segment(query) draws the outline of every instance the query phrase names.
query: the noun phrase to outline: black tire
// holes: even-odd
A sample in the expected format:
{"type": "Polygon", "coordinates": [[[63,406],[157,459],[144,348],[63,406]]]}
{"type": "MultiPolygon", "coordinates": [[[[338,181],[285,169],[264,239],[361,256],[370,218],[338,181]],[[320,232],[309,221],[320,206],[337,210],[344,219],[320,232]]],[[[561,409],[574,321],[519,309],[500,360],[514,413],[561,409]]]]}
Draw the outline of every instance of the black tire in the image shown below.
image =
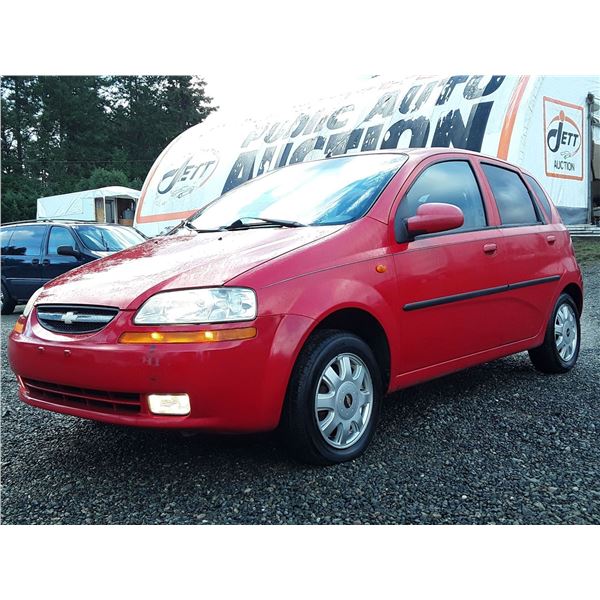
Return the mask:
{"type": "Polygon", "coordinates": [[[4,284],[2,282],[1,287],[2,297],[0,313],[3,315],[7,315],[12,314],[16,305],[16,301],[12,299],[7,290],[4,284]]]}
{"type": "MultiPolygon", "coordinates": [[[[530,358],[535,368],[540,371],[547,374],[558,374],[567,372],[575,366],[579,353],[581,340],[580,317],[578,308],[573,299],[570,295],[564,293],[559,296],[548,323],[544,340],[543,345],[529,351],[530,358]],[[564,360],[558,352],[555,330],[555,325],[558,311],[566,305],[569,306],[575,316],[577,339],[574,353],[568,360],[564,360]]],[[[569,330],[571,336],[573,332],[569,330]]]]}
{"type": "Polygon", "coordinates": [[[337,330],[320,330],[311,336],[299,356],[290,379],[279,430],[283,442],[294,456],[302,462],[320,465],[329,465],[352,460],[363,453],[371,441],[379,415],[382,395],[382,383],[380,371],[372,350],[362,339],[351,333],[337,330]],[[339,355],[345,353],[350,353],[360,358],[367,368],[373,387],[373,391],[370,416],[360,437],[349,448],[335,448],[326,441],[319,428],[315,411],[315,398],[320,378],[327,365],[339,355]]]}

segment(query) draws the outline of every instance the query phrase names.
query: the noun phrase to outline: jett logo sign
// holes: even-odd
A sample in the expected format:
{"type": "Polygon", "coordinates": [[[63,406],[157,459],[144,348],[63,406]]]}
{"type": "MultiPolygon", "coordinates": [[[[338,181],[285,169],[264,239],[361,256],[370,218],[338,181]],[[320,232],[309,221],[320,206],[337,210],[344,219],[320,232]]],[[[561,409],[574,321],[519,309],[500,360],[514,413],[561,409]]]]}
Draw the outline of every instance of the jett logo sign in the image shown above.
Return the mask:
{"type": "Polygon", "coordinates": [[[579,180],[583,180],[583,132],[584,114],[583,107],[553,99],[544,96],[544,117],[545,155],[546,175],[550,177],[579,180]]]}
{"type": "Polygon", "coordinates": [[[175,166],[164,173],[158,185],[157,190],[158,194],[163,195],[168,194],[173,197],[180,198],[190,194],[195,190],[203,185],[210,177],[214,171],[218,163],[217,154],[211,151],[204,151],[193,156],[188,155],[181,159],[175,166]]]}

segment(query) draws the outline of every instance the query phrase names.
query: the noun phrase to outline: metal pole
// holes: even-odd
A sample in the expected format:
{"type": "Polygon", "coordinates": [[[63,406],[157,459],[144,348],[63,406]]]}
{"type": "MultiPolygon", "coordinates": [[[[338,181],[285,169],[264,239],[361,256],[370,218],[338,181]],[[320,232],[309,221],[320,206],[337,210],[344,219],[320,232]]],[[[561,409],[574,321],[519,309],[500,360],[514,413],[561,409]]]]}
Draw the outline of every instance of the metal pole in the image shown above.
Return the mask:
{"type": "Polygon", "coordinates": [[[592,93],[588,93],[586,100],[587,107],[588,135],[588,186],[587,191],[588,213],[588,223],[593,224],[593,198],[592,193],[593,171],[593,114],[594,96],[592,93]]]}

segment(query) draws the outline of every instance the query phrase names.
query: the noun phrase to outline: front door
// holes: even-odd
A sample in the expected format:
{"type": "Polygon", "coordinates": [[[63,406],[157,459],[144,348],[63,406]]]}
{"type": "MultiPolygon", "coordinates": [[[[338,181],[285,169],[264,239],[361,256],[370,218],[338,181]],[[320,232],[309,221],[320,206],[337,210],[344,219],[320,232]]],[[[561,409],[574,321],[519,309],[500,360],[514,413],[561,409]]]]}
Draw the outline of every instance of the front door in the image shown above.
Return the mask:
{"type": "Polygon", "coordinates": [[[78,251],[78,244],[70,230],[66,227],[62,226],[52,226],[49,233],[46,252],[42,262],[42,275],[45,282],[55,278],[79,265],[83,264],[84,260],[71,256],[58,255],[58,247],[63,246],[69,246],[78,251]]]}
{"type": "Polygon", "coordinates": [[[506,318],[502,290],[506,289],[505,270],[501,265],[505,260],[501,234],[497,227],[489,225],[489,207],[484,200],[470,161],[465,158],[429,163],[421,170],[400,202],[395,219],[407,218],[414,215],[421,204],[432,202],[453,204],[462,209],[465,219],[462,227],[448,232],[419,236],[412,241],[397,244],[394,255],[399,288],[398,315],[401,335],[400,352],[401,375],[488,350],[500,345],[506,318]]]}

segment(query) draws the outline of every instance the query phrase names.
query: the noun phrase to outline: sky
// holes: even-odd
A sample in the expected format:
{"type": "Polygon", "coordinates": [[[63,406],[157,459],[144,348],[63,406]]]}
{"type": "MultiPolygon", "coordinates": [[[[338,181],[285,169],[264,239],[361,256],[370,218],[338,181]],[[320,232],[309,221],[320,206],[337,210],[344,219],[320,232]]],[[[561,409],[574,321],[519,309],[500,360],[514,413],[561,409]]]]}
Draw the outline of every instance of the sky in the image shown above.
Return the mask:
{"type": "Polygon", "coordinates": [[[234,79],[228,76],[226,71],[208,69],[202,75],[206,81],[206,93],[213,98],[213,102],[223,111],[243,112],[249,114],[260,109],[267,103],[270,106],[289,106],[303,100],[309,100],[317,95],[322,97],[332,94],[341,89],[351,89],[353,84],[359,84],[369,80],[371,76],[360,73],[343,75],[339,74],[334,77],[319,72],[305,73],[302,77],[281,75],[275,77],[267,71],[260,73],[244,74],[234,79]]]}
{"type": "Polygon", "coordinates": [[[367,79],[374,74],[395,77],[455,72],[523,74],[591,74],[599,70],[598,25],[585,17],[592,2],[572,0],[567,5],[558,0],[505,1],[482,10],[480,0],[423,0],[418,3],[378,0],[357,3],[350,0],[303,0],[297,3],[268,0],[239,1],[221,0],[217,3],[193,3],[188,0],[129,2],[125,0],[105,0],[82,11],[80,2],[65,0],[30,0],[26,3],[5,2],[2,9],[3,30],[0,74],[196,74],[205,78],[217,105],[224,107],[253,107],[266,98],[277,101],[321,96],[352,81],[367,79]]]}

